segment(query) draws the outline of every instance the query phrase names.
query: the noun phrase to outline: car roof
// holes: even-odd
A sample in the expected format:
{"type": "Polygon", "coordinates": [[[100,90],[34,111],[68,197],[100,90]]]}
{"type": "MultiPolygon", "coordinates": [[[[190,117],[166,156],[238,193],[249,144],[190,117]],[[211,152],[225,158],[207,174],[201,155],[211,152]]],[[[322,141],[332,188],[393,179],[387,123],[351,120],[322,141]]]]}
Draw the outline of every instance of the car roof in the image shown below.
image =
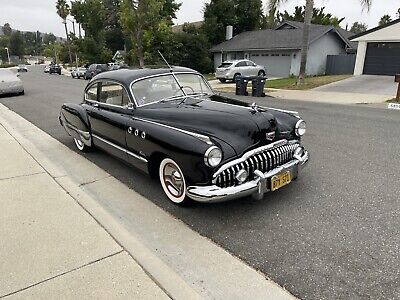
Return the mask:
{"type": "MultiPolygon", "coordinates": [[[[106,72],[101,73],[95,76],[95,79],[110,79],[118,81],[128,85],[133,81],[139,79],[146,77],[160,75],[164,74],[168,74],[172,71],[168,68],[164,68],[157,67],[155,68],[131,69],[124,69],[114,70],[106,72]]],[[[174,72],[187,72],[200,74],[198,72],[192,69],[183,67],[172,67],[174,72]]]]}

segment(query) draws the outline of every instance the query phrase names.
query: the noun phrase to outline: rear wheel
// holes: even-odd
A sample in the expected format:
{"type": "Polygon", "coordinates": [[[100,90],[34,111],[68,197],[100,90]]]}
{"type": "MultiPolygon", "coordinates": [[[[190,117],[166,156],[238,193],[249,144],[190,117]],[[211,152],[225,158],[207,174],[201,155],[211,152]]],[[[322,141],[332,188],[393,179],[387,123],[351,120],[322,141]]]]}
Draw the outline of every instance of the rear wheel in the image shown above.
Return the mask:
{"type": "Polygon", "coordinates": [[[225,83],[226,81],[226,79],[219,79],[219,80],[221,83],[225,83]]]}
{"type": "Polygon", "coordinates": [[[186,196],[186,182],[183,174],[180,168],[177,163],[173,160],[169,158],[166,158],[161,161],[159,168],[159,177],[161,185],[167,197],[175,204],[184,205],[182,204],[186,204],[190,201],[186,196]]]}

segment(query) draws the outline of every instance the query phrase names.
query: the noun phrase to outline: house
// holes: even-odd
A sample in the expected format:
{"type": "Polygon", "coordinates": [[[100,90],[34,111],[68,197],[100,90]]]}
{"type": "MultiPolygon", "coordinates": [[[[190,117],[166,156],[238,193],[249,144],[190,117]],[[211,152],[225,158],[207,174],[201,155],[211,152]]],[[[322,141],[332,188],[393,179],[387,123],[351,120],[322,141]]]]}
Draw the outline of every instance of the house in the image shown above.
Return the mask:
{"type": "Polygon", "coordinates": [[[124,60],[126,55],[126,51],[124,50],[117,50],[112,59],[113,61],[118,62],[124,62],[124,60]]]}
{"type": "Polygon", "coordinates": [[[385,25],[379,26],[351,37],[351,41],[358,42],[358,47],[354,75],[360,75],[364,74],[373,75],[393,75],[400,72],[400,18],[385,25]]]}
{"type": "MultiPolygon", "coordinates": [[[[303,23],[290,21],[285,21],[277,27],[273,29],[260,30],[244,32],[210,49],[214,56],[214,63],[215,67],[219,66],[222,61],[237,59],[249,59],[258,64],[265,66],[268,76],[273,77],[287,77],[290,75],[298,75],[300,68],[300,56],[302,41],[302,35],[303,23]]],[[[306,72],[309,75],[319,75],[325,73],[327,55],[336,55],[350,53],[354,53],[356,47],[356,43],[350,42],[349,38],[353,34],[343,29],[331,26],[311,24],[310,29],[309,48],[306,72]]]]}

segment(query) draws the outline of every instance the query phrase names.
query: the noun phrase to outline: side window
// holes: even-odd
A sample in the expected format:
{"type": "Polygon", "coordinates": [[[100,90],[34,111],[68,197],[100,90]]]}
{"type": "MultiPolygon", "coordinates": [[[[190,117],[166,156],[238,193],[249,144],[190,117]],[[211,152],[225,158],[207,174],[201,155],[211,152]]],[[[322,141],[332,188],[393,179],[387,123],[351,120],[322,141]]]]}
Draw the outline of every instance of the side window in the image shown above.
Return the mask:
{"type": "Polygon", "coordinates": [[[85,94],[85,98],[86,100],[97,101],[98,85],[97,83],[88,88],[85,94]]]}
{"type": "Polygon", "coordinates": [[[99,101],[103,103],[113,105],[120,106],[124,106],[128,104],[129,102],[129,98],[124,88],[119,84],[112,82],[103,82],[101,86],[100,97],[99,101]]]}
{"type": "Polygon", "coordinates": [[[242,62],[238,62],[236,65],[236,67],[242,67],[246,66],[246,62],[244,61],[240,61],[242,62]]]}
{"type": "Polygon", "coordinates": [[[254,67],[255,65],[253,62],[249,61],[246,62],[247,66],[254,67]]]}

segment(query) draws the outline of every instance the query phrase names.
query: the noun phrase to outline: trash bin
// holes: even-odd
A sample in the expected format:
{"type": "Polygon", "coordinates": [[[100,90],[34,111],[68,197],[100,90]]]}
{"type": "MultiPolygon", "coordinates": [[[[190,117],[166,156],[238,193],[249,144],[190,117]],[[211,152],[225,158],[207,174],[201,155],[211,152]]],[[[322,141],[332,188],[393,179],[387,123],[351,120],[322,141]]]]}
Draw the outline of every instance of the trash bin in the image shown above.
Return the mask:
{"type": "Polygon", "coordinates": [[[258,76],[252,80],[252,96],[255,97],[265,97],[264,89],[266,80],[266,77],[258,76]]]}
{"type": "Polygon", "coordinates": [[[248,95],[247,88],[248,82],[249,80],[242,76],[238,76],[236,79],[236,95],[242,96],[246,96],[248,95]]]}

